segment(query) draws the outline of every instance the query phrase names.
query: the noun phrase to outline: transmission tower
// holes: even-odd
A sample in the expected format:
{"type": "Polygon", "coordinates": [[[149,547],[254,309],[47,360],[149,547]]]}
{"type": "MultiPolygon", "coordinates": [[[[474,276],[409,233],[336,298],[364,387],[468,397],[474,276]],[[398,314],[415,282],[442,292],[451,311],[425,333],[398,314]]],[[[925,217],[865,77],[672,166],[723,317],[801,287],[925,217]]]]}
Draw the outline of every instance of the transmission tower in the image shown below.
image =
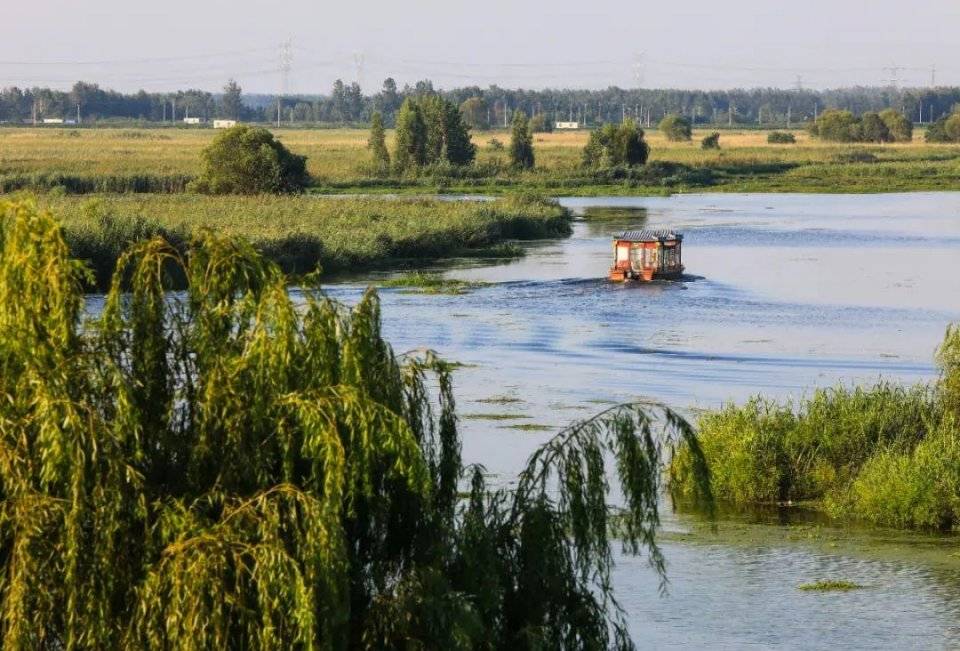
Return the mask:
{"type": "Polygon", "coordinates": [[[356,79],[361,88],[363,88],[364,82],[363,78],[364,74],[364,70],[365,56],[363,52],[356,52],[353,56],[356,72],[356,79]]]}
{"type": "Polygon", "coordinates": [[[889,77],[883,81],[887,82],[893,89],[899,89],[901,67],[894,64],[883,69],[889,77]]]}
{"type": "Polygon", "coordinates": [[[280,45],[279,57],[280,87],[277,102],[277,127],[279,128],[281,124],[282,110],[282,102],[283,98],[289,91],[289,77],[292,66],[293,59],[292,48],[292,40],[289,39],[280,45]]]}
{"type": "Polygon", "coordinates": [[[797,74],[795,82],[795,88],[798,92],[802,92],[804,88],[803,83],[803,75],[797,74]]]}
{"type": "Polygon", "coordinates": [[[634,55],[633,71],[637,89],[641,88],[644,80],[644,66],[643,62],[644,52],[641,52],[634,55]]]}

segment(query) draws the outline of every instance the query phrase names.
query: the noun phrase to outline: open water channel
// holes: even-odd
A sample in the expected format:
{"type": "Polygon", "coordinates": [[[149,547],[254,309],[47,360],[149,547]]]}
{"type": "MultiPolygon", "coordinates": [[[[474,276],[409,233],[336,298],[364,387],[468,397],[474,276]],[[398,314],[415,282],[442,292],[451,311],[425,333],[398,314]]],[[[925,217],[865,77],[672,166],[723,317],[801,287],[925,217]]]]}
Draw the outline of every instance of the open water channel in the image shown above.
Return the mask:
{"type": "MultiPolygon", "coordinates": [[[[425,295],[398,289],[381,290],[385,333],[398,352],[426,346],[464,365],[454,376],[467,462],[482,462],[499,481],[510,481],[534,448],[568,422],[598,412],[606,403],[654,398],[691,412],[761,393],[776,398],[799,397],[819,386],[876,382],[880,379],[907,383],[934,379],[933,353],[948,323],[960,320],[960,193],[889,195],[685,195],[666,198],[581,198],[561,200],[579,215],[572,237],[528,244],[525,258],[507,262],[460,261],[440,268],[447,276],[489,283],[462,295],[425,295]],[[686,281],[623,285],[606,282],[613,232],[645,226],[683,230],[686,281]]],[[[694,515],[674,514],[665,503],[664,545],[670,582],[665,596],[644,558],[621,557],[616,574],[617,589],[640,648],[794,648],[799,649],[960,648],[960,539],[914,535],[872,529],[852,530],[775,514],[723,516],[713,531],[694,515]],[[846,593],[810,593],[796,586],[820,579],[845,579],[866,587],[846,593]]],[[[327,286],[331,296],[353,303],[370,279],[327,286]]]]}

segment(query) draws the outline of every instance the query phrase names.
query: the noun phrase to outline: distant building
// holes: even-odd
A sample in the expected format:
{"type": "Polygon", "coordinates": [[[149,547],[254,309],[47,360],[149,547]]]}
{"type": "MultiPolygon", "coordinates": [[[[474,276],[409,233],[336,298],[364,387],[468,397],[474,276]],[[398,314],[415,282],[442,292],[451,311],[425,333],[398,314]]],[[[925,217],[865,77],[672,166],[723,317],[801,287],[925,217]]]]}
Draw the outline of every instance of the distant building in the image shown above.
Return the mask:
{"type": "Polygon", "coordinates": [[[42,122],[44,123],[42,124],[64,124],[64,119],[60,118],[44,118],[42,122]]]}
{"type": "Polygon", "coordinates": [[[237,120],[213,120],[213,128],[218,129],[222,129],[229,128],[233,127],[237,125],[237,120]]]}
{"type": "Polygon", "coordinates": [[[182,119],[184,124],[196,125],[202,123],[202,119],[198,117],[186,117],[182,119]]]}
{"type": "Polygon", "coordinates": [[[562,130],[574,130],[579,129],[579,122],[573,121],[559,121],[555,123],[555,129],[562,130]]]}

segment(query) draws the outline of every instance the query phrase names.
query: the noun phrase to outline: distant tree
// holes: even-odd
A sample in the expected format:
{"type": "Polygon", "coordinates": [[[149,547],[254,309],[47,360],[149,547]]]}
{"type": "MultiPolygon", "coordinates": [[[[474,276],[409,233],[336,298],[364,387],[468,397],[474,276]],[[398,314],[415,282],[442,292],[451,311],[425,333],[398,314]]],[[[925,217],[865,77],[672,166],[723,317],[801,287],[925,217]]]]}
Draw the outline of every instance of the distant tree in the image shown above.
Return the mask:
{"type": "Polygon", "coordinates": [[[925,141],[931,143],[945,143],[950,142],[950,138],[947,133],[946,126],[947,118],[941,118],[928,127],[925,134],[925,141]]]}
{"type": "Polygon", "coordinates": [[[553,131],[553,126],[551,121],[543,113],[539,113],[532,116],[530,120],[530,128],[533,133],[549,133],[553,131]]]}
{"type": "Polygon", "coordinates": [[[371,118],[371,130],[368,142],[368,147],[371,151],[374,166],[378,171],[383,172],[388,170],[390,165],[390,156],[386,144],[385,129],[384,129],[382,116],[380,112],[374,112],[371,118]]]}
{"type": "Polygon", "coordinates": [[[446,130],[446,114],[444,100],[437,94],[419,96],[414,100],[419,107],[425,123],[427,136],[426,145],[426,156],[425,163],[430,164],[435,163],[445,158],[446,130]]]}
{"type": "Polygon", "coordinates": [[[908,142],[912,141],[913,131],[913,124],[903,114],[893,108],[880,111],[879,116],[887,128],[893,140],[897,142],[908,142]]]}
{"type": "Polygon", "coordinates": [[[944,130],[950,142],[960,142],[960,110],[958,110],[945,120],[944,125],[944,130]]]}
{"type": "Polygon", "coordinates": [[[221,116],[228,119],[239,120],[243,112],[242,95],[242,90],[239,84],[231,78],[224,87],[220,107],[220,112],[221,116]]]}
{"type": "Polygon", "coordinates": [[[881,143],[890,142],[894,140],[885,123],[877,113],[873,112],[866,112],[862,116],[855,132],[856,140],[860,142],[881,143]]]}
{"type": "Polygon", "coordinates": [[[517,110],[513,115],[511,141],[509,148],[510,161],[512,166],[522,169],[530,169],[534,167],[535,161],[532,136],[527,116],[523,111],[517,110]]]}
{"type": "Polygon", "coordinates": [[[796,143],[796,139],[793,133],[780,131],[771,131],[767,137],[767,142],[771,144],[792,144],[796,143]]]}
{"type": "Polygon", "coordinates": [[[395,136],[395,147],[393,159],[394,165],[398,171],[409,171],[425,164],[427,160],[427,129],[422,112],[418,104],[412,98],[407,98],[401,106],[397,116],[395,136]]]}
{"type": "Polygon", "coordinates": [[[476,154],[476,148],[471,139],[469,127],[465,122],[461,112],[454,103],[443,100],[444,120],[444,133],[445,141],[444,154],[448,162],[454,165],[468,165],[474,161],[476,154]]]}
{"type": "Polygon", "coordinates": [[[665,116],[659,124],[659,128],[669,141],[687,141],[691,140],[692,134],[691,123],[687,118],[674,114],[665,116]]]}
{"type": "Polygon", "coordinates": [[[344,107],[347,121],[359,121],[363,119],[363,115],[364,101],[361,88],[357,82],[353,82],[345,89],[344,96],[344,107]]]}
{"type": "Polygon", "coordinates": [[[401,99],[397,89],[396,81],[389,77],[384,80],[381,91],[379,95],[379,106],[384,116],[392,116],[399,108],[401,103],[401,99]]]}
{"type": "Polygon", "coordinates": [[[859,138],[858,129],[858,121],[850,111],[834,109],[828,109],[822,113],[816,123],[816,135],[825,141],[842,142],[854,142],[859,138]]]}
{"type": "Polygon", "coordinates": [[[344,82],[340,79],[336,79],[333,85],[331,93],[331,99],[333,106],[334,118],[342,123],[348,120],[347,111],[347,105],[346,88],[344,82]]]}
{"type": "Polygon", "coordinates": [[[701,148],[705,150],[716,149],[720,149],[719,139],[721,134],[718,132],[714,132],[709,135],[703,138],[701,142],[701,148]]]}
{"type": "Polygon", "coordinates": [[[465,124],[473,129],[484,130],[489,128],[488,113],[488,106],[482,97],[474,96],[463,101],[460,106],[460,110],[465,124]]]}
{"type": "Polygon", "coordinates": [[[626,120],[619,126],[609,123],[591,132],[590,138],[583,152],[583,164],[588,167],[618,166],[623,165],[632,166],[646,163],[649,153],[649,146],[644,139],[644,131],[631,120],[626,120]]]}
{"type": "Polygon", "coordinates": [[[273,194],[297,192],[303,189],[309,181],[305,165],[306,157],[293,154],[266,129],[247,125],[238,125],[219,133],[202,153],[202,167],[201,174],[191,187],[198,192],[209,194],[273,194]]]}

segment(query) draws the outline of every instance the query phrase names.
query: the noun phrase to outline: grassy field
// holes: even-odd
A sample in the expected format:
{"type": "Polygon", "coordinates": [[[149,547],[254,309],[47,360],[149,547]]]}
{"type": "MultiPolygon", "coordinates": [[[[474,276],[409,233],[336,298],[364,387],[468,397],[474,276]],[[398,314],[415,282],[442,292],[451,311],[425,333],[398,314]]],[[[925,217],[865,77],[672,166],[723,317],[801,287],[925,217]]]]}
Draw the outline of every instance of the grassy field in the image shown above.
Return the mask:
{"type": "MultiPolygon", "coordinates": [[[[766,130],[722,131],[719,150],[701,150],[699,141],[709,130],[696,131],[691,143],[670,143],[656,130],[647,131],[652,161],[667,161],[688,166],[703,174],[635,180],[612,178],[585,173],[578,164],[588,131],[535,134],[537,170],[518,174],[506,169],[506,152],[496,150],[491,141],[510,142],[507,131],[476,132],[473,139],[478,146],[477,169],[467,174],[436,173],[418,179],[379,179],[367,171],[366,130],[281,129],[275,133],[294,152],[308,156],[308,170],[317,182],[319,192],[429,192],[438,191],[501,192],[519,188],[537,189],[556,194],[642,194],[689,190],[748,191],[870,192],[900,190],[940,190],[960,188],[960,145],[927,145],[918,131],[912,144],[854,145],[819,142],[798,130],[796,145],[773,145],[766,143],[766,130]]],[[[0,190],[63,188],[66,192],[130,191],[181,192],[186,179],[197,172],[200,152],[214,136],[212,129],[92,129],[0,128],[0,190]]]]}
{"type": "Polygon", "coordinates": [[[327,273],[363,270],[387,266],[417,266],[434,259],[465,255],[503,255],[505,240],[553,237],[569,233],[569,213],[552,201],[515,196],[491,202],[455,202],[421,198],[272,197],[211,197],[185,194],[165,195],[132,195],[62,196],[41,195],[39,205],[50,210],[64,225],[73,255],[89,262],[96,273],[98,287],[106,286],[118,255],[132,242],[160,234],[180,246],[204,228],[212,229],[219,234],[244,236],[288,273],[303,274],[321,267],[327,273]]]}

